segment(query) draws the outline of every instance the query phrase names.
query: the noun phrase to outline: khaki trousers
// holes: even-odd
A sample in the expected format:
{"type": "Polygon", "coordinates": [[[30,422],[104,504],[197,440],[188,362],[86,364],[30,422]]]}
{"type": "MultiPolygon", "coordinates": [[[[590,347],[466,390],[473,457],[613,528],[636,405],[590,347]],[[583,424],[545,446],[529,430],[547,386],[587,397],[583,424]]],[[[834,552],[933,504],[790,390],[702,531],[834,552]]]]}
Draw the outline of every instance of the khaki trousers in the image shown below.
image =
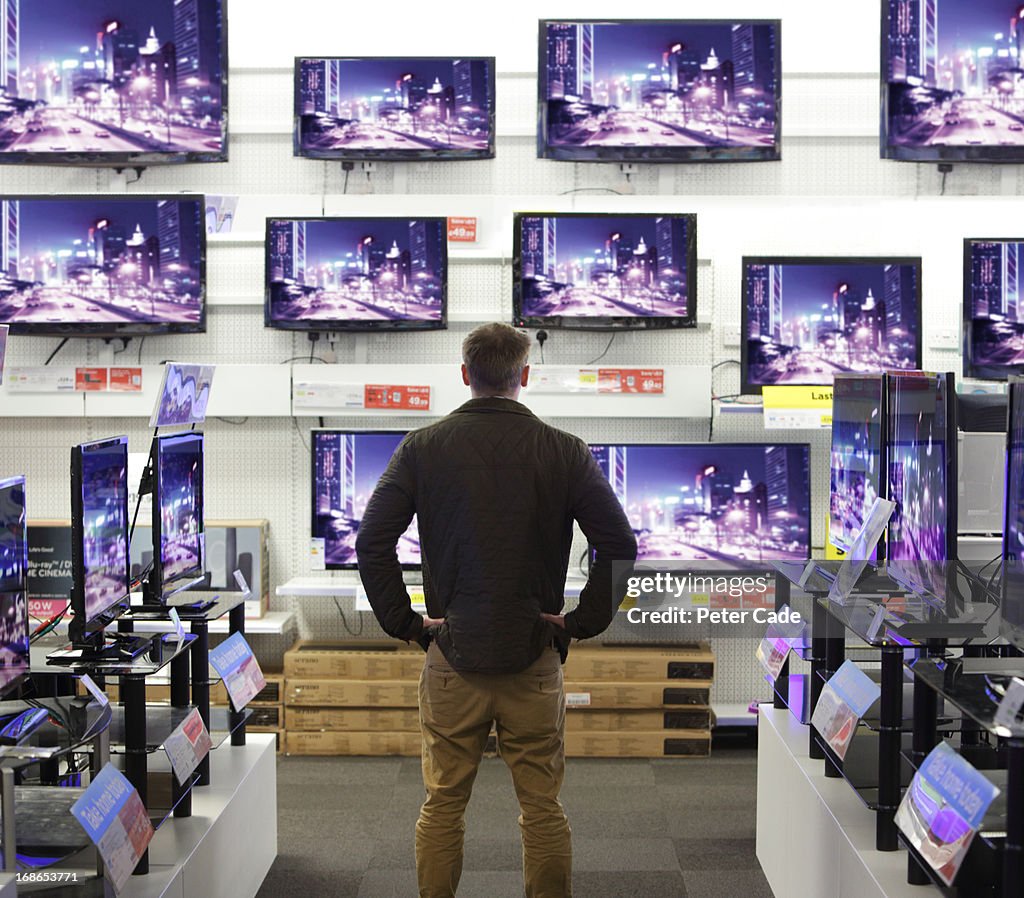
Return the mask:
{"type": "Polygon", "coordinates": [[[461,875],[463,859],[464,814],[491,727],[495,722],[500,755],[509,767],[520,806],[525,892],[527,898],[571,898],[571,830],[558,797],[564,774],[565,697],[559,653],[551,647],[524,672],[508,675],[460,674],[453,671],[436,645],[430,645],[419,685],[420,720],[423,740],[422,769],[427,795],[416,826],[416,862],[420,898],[454,898],[461,875]]]}

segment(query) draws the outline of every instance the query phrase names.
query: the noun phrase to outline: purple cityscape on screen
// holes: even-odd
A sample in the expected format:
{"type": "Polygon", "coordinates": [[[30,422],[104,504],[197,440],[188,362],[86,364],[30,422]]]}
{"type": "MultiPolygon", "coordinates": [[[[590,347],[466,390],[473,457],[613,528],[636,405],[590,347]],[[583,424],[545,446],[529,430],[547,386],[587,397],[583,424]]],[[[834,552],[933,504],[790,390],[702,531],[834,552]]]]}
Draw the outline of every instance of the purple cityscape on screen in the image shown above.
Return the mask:
{"type": "Polygon", "coordinates": [[[298,60],[296,97],[297,149],[301,155],[342,157],[347,154],[376,153],[403,155],[490,156],[493,134],[492,60],[485,58],[401,58],[383,57],[362,59],[312,58],[298,60]]]}
{"type": "Polygon", "coordinates": [[[995,0],[886,0],[888,34],[882,34],[887,50],[888,138],[894,148],[993,147],[1024,148],[1024,81],[1020,61],[1024,56],[1024,16],[1019,15],[1021,4],[995,0]]]}
{"type": "Polygon", "coordinates": [[[1000,608],[1003,622],[1011,629],[1010,638],[1020,648],[1024,648],[1024,384],[1014,383],[1010,392],[1009,427],[1005,500],[1006,504],[1006,517],[1003,544],[1004,570],[1003,600],[1000,608]]]}
{"type": "Polygon", "coordinates": [[[775,25],[640,21],[616,23],[547,23],[542,61],[547,140],[550,148],[638,150],[651,149],[687,152],[736,148],[774,149],[776,142],[777,37],[775,25]]]}
{"type": "Polygon", "coordinates": [[[918,270],[914,264],[854,263],[811,264],[794,262],[779,264],[747,263],[745,267],[746,291],[746,334],[748,382],[755,385],[794,384],[829,384],[836,372],[875,372],[887,369],[914,369],[918,354],[918,270]]]}
{"type": "Polygon", "coordinates": [[[202,438],[186,437],[160,442],[159,472],[161,573],[164,583],[193,572],[200,573],[202,561],[200,548],[201,532],[201,510],[199,506],[201,491],[201,470],[202,438]]]}
{"type": "Polygon", "coordinates": [[[619,498],[638,540],[638,560],[698,560],[729,561],[797,560],[809,557],[810,496],[809,455],[807,446],[709,444],[705,445],[591,445],[591,451],[619,498]]]}
{"type": "Polygon", "coordinates": [[[86,621],[90,620],[128,594],[127,570],[128,548],[127,489],[127,464],[124,444],[109,448],[94,450],[84,449],[82,455],[83,546],[86,621]]]}
{"type": "Polygon", "coordinates": [[[269,324],[288,327],[311,323],[382,322],[392,321],[437,322],[443,321],[446,254],[446,236],[441,219],[368,219],[273,220],[268,221],[268,252],[269,324]]]}
{"type": "Polygon", "coordinates": [[[0,5],[0,23],[3,29],[3,90],[0,94],[0,153],[86,154],[189,153],[217,155],[225,148],[222,42],[224,21],[221,0],[66,0],[8,0],[0,5]]]}
{"type": "Polygon", "coordinates": [[[25,483],[21,477],[0,482],[0,593],[19,591],[24,587],[24,579],[27,572],[25,483]]]}
{"type": "Polygon", "coordinates": [[[200,326],[203,308],[201,208],[200,200],[126,200],[103,198],[47,199],[25,198],[0,201],[2,265],[0,269],[0,321],[25,330],[57,329],[69,325],[107,326],[120,331],[153,325],[200,326]]]}
{"type": "Polygon", "coordinates": [[[1021,295],[1021,280],[1024,276],[1020,266],[1024,263],[1024,243],[1012,241],[973,241],[970,245],[970,264],[965,276],[969,278],[969,324],[968,363],[972,376],[1003,379],[1010,373],[1019,373],[1024,367],[1024,299],[1021,295]]]}
{"type": "MultiPolygon", "coordinates": [[[[369,433],[314,432],[313,537],[324,539],[325,560],[328,567],[354,566],[356,562],[355,544],[358,528],[369,500],[388,463],[405,434],[401,433],[374,434],[369,433]]],[[[420,541],[415,516],[398,543],[398,557],[401,564],[420,565],[420,541]]]]}
{"type": "Polygon", "coordinates": [[[691,312],[688,290],[689,220],[686,216],[524,216],[520,218],[521,296],[519,314],[524,317],[625,317],[646,318],[687,317],[691,312]]]}

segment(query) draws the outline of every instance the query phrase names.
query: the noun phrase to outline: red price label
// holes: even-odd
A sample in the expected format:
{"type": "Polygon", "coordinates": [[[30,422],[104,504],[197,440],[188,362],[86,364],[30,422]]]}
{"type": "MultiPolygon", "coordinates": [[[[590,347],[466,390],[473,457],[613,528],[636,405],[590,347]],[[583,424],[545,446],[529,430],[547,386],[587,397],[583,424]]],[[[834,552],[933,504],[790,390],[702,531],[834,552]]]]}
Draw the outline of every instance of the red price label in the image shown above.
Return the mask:
{"type": "Polygon", "coordinates": [[[384,409],[425,411],[430,409],[430,387],[418,385],[365,385],[364,392],[364,409],[384,409]]]}
{"type": "Polygon", "coordinates": [[[109,387],[110,391],[141,392],[142,388],[142,369],[138,367],[111,367],[109,371],[109,387]]]}
{"type": "Polygon", "coordinates": [[[598,372],[598,393],[644,394],[664,394],[664,369],[638,369],[600,368],[598,372]]]}
{"type": "Polygon", "coordinates": [[[474,217],[450,217],[447,219],[448,229],[448,240],[451,242],[475,242],[477,238],[477,219],[474,217]]]}
{"type": "Polygon", "coordinates": [[[75,387],[76,391],[105,391],[107,388],[108,376],[108,369],[97,367],[80,367],[76,369],[75,387]]]}

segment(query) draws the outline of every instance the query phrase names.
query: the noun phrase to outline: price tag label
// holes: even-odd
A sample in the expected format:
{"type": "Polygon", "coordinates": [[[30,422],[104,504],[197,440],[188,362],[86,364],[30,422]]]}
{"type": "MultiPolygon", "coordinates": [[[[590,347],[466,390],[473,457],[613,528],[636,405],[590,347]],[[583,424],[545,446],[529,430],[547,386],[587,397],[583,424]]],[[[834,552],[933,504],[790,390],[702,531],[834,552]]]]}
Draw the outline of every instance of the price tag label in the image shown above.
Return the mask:
{"type": "Polygon", "coordinates": [[[447,221],[448,229],[448,242],[476,242],[477,238],[477,217],[448,217],[447,221]]]}
{"type": "Polygon", "coordinates": [[[10,367],[7,371],[5,387],[12,392],[73,392],[76,388],[76,369],[72,367],[10,367]]]}
{"type": "Polygon", "coordinates": [[[664,369],[636,369],[614,368],[598,368],[598,393],[635,394],[664,394],[664,369]]]}
{"type": "Polygon", "coordinates": [[[883,605],[879,605],[876,610],[866,634],[869,642],[876,639],[879,631],[886,618],[886,609],[883,605]]]}
{"type": "Polygon", "coordinates": [[[326,571],[325,546],[325,539],[322,537],[315,537],[310,539],[310,566],[312,571],[326,571]]]}
{"type": "Polygon", "coordinates": [[[258,662],[243,635],[237,632],[210,651],[209,660],[222,679],[232,704],[236,711],[241,711],[267,684],[258,662]]]}
{"type": "Polygon", "coordinates": [[[233,573],[233,577],[244,599],[248,599],[251,595],[251,590],[244,576],[237,568],[233,573]]]}
{"type": "Polygon", "coordinates": [[[88,674],[83,674],[80,679],[81,683],[97,702],[102,707],[109,705],[109,701],[108,697],[97,685],[88,674]]]}
{"type": "Polygon", "coordinates": [[[212,740],[198,709],[194,708],[169,737],[164,741],[164,748],[176,777],[180,783],[184,784],[212,748],[212,740]]]}
{"type": "Polygon", "coordinates": [[[123,392],[142,392],[142,367],[110,367],[109,372],[109,390],[123,392]]]}
{"type": "Polygon", "coordinates": [[[185,630],[177,610],[172,607],[169,612],[169,616],[174,626],[178,641],[183,642],[185,638],[185,630]]]}
{"type": "Polygon", "coordinates": [[[998,726],[1004,727],[1013,734],[1019,734],[1024,727],[1020,719],[1021,710],[1024,706],[1024,680],[1014,677],[1007,687],[1006,691],[997,708],[994,717],[994,723],[998,726]]]}
{"type": "Polygon", "coordinates": [[[427,411],[431,406],[431,387],[423,385],[389,385],[369,384],[364,387],[364,409],[381,409],[427,411]]]}
{"type": "Polygon", "coordinates": [[[566,693],[566,707],[587,707],[591,705],[591,693],[566,693]]]}
{"type": "Polygon", "coordinates": [[[89,392],[106,390],[108,381],[108,369],[99,367],[77,367],[75,371],[75,390],[89,392]]]}
{"type": "Polygon", "coordinates": [[[844,759],[860,719],[879,698],[881,691],[880,686],[872,680],[852,662],[848,660],[833,675],[822,690],[812,716],[812,724],[840,759],[844,759]]]}

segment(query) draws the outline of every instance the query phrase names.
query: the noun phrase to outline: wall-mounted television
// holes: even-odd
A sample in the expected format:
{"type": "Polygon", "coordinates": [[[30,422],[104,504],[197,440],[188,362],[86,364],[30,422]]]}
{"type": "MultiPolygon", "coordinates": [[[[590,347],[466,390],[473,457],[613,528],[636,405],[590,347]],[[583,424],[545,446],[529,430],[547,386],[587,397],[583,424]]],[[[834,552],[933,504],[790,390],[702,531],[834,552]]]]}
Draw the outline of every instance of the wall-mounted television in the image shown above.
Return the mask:
{"type": "Polygon", "coordinates": [[[690,214],[515,213],[514,220],[513,283],[513,317],[518,326],[590,329],[691,327],[696,325],[697,275],[696,215],[690,214]]]}
{"type": "Polygon", "coordinates": [[[765,257],[743,257],[742,345],[742,377],[744,393],[759,393],[764,385],[791,384],[831,384],[833,375],[840,372],[869,373],[892,369],[914,369],[920,367],[921,258],[765,257]]]}
{"type": "MultiPolygon", "coordinates": [[[[844,552],[850,552],[876,498],[885,498],[887,486],[886,446],[887,428],[886,380],[884,374],[836,374],[833,381],[831,445],[829,539],[831,544],[844,552]]],[[[870,561],[884,555],[884,543],[880,541],[870,561]]]]}
{"type": "Polygon", "coordinates": [[[1004,380],[1011,374],[1024,374],[1024,267],[1024,239],[964,239],[963,302],[963,376],[976,378],[1004,380]]]}
{"type": "Polygon", "coordinates": [[[1024,162],[1024,82],[1020,79],[1021,5],[1000,0],[883,0],[881,39],[881,153],[884,158],[921,162],[1024,162]]]}
{"type": "Polygon", "coordinates": [[[341,217],[333,218],[266,219],[266,273],[265,326],[277,328],[312,331],[407,330],[443,329],[447,327],[447,235],[445,218],[392,218],[341,217]]]}
{"type": "Polygon", "coordinates": [[[638,539],[638,561],[737,561],[752,562],[807,559],[810,555],[810,450],[807,444],[753,444],[707,443],[699,444],[590,444],[591,452],[613,488],[638,539]]]}
{"type": "Polygon", "coordinates": [[[1020,649],[1024,650],[1024,377],[1009,377],[1009,417],[1006,458],[1003,541],[1003,568],[1000,634],[1020,649]]]}
{"type": "Polygon", "coordinates": [[[888,429],[887,452],[888,476],[888,498],[896,505],[887,529],[886,547],[890,573],[908,589],[944,599],[951,572],[949,563],[957,559],[957,435],[955,377],[953,373],[918,372],[887,373],[888,429]]]}
{"type": "Polygon", "coordinates": [[[9,324],[13,334],[76,336],[124,336],[205,331],[205,235],[202,196],[169,195],[159,196],[0,196],[0,323],[9,324]]]}
{"type": "MultiPolygon", "coordinates": [[[[327,570],[357,570],[355,545],[358,529],[370,497],[396,449],[406,434],[394,431],[355,431],[314,429],[312,433],[311,500],[311,538],[322,542],[322,550],[327,570]]],[[[397,554],[403,569],[418,569],[421,563],[420,542],[415,516],[408,528],[398,541],[397,554]]]]}
{"type": "Polygon", "coordinates": [[[181,162],[215,162],[227,159],[227,68],[226,10],[224,0],[8,0],[0,5],[3,40],[2,91],[0,95],[0,162],[122,167],[181,162]]]}
{"type": "Polygon", "coordinates": [[[296,57],[295,62],[294,109],[294,155],[313,158],[348,160],[460,160],[493,158],[495,151],[495,61],[493,57],[296,57]]]}
{"type": "Polygon", "coordinates": [[[577,162],[628,161],[661,162],[769,161],[781,159],[781,23],[777,20],[542,20],[539,24],[538,90],[538,157],[577,162]]]}

